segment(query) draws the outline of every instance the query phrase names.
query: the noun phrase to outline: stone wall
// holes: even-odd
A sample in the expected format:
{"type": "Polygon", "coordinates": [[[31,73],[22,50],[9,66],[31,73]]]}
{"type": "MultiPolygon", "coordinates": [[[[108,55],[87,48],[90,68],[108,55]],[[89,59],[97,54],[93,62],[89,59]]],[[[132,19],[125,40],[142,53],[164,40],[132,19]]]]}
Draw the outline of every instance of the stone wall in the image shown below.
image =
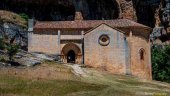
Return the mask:
{"type": "Polygon", "coordinates": [[[128,42],[130,47],[130,55],[131,63],[130,67],[131,73],[132,75],[137,76],[141,78],[148,79],[152,79],[151,68],[151,61],[150,44],[149,40],[146,39],[146,38],[139,36],[133,35],[133,33],[131,33],[131,36],[127,37],[128,42]],[[141,60],[140,53],[141,49],[142,50],[144,51],[143,60],[141,60]]]}
{"type": "Polygon", "coordinates": [[[126,60],[127,55],[126,50],[125,52],[127,45],[126,47],[124,36],[124,34],[103,24],[104,25],[102,25],[90,32],[85,34],[84,41],[84,47],[85,63],[87,66],[91,66],[97,68],[98,68],[109,71],[113,73],[124,74],[126,73],[126,63],[128,63],[127,58],[126,60]],[[102,34],[106,34],[109,36],[110,40],[110,41],[109,45],[105,46],[100,45],[99,42],[99,38],[102,34]]]}
{"type": "MultiPolygon", "coordinates": [[[[135,76],[137,76],[144,79],[152,79],[151,68],[150,48],[149,33],[147,29],[141,29],[132,28],[130,32],[130,29],[126,29],[126,33],[119,30],[113,28],[105,24],[103,24],[87,32],[84,36],[84,63],[88,66],[99,68],[103,70],[118,74],[131,74],[135,76]],[[109,41],[108,45],[105,46],[100,43],[99,39],[103,34],[108,36],[108,41],[109,41]],[[143,55],[143,59],[141,59],[140,51],[143,50],[144,54],[143,55]]],[[[41,31],[43,32],[30,32],[28,35],[28,51],[31,52],[41,52],[49,54],[60,54],[66,56],[67,52],[66,54],[62,54],[62,48],[68,44],[72,44],[76,46],[79,51],[75,54],[79,57],[76,59],[76,63],[82,63],[82,54],[83,52],[82,47],[82,43],[81,39],[77,40],[61,40],[60,44],[60,48],[58,42],[58,36],[57,32],[45,32],[41,31]]],[[[65,49],[70,50],[73,49],[70,47],[65,49]]],[[[64,60],[66,64],[67,62],[66,57],[64,60]]],[[[61,35],[64,36],[68,36],[66,35],[61,35]]],[[[73,34],[71,35],[75,35],[77,34],[73,34]]]]}
{"type": "Polygon", "coordinates": [[[37,32],[32,33],[32,32],[28,34],[28,51],[31,52],[41,52],[49,54],[55,54],[55,55],[59,53],[58,41],[58,37],[57,32],[39,32],[35,33],[37,32]]]}
{"type": "Polygon", "coordinates": [[[65,63],[67,63],[67,53],[63,53],[63,48],[69,44],[71,44],[76,45],[74,46],[68,46],[67,51],[73,50],[76,54],[76,62],[74,63],[81,64],[82,62],[82,43],[81,39],[82,37],[81,32],[73,31],[63,31],[61,32],[60,41],[60,45],[59,43],[58,32],[54,30],[55,31],[41,31],[29,32],[28,35],[28,51],[31,52],[39,52],[47,54],[56,55],[61,55],[61,61],[65,63]],[[75,46],[76,46],[77,49],[75,49],[75,46]]]}
{"type": "Polygon", "coordinates": [[[84,41],[85,59],[85,63],[88,67],[89,66],[102,69],[108,71],[112,73],[121,74],[130,74],[134,76],[136,76],[143,79],[152,79],[151,68],[151,57],[150,50],[149,33],[146,29],[145,32],[137,32],[140,31],[145,31],[140,29],[137,30],[133,30],[133,32],[129,30],[129,33],[124,33],[124,34],[120,31],[118,31],[106,25],[102,25],[97,28],[86,34],[85,35],[84,41]],[[101,46],[99,43],[99,37],[103,34],[108,34],[109,38],[110,36],[110,41],[109,45],[105,46],[101,46]],[[144,53],[141,58],[141,49],[144,53]],[[141,34],[136,34],[139,33],[141,34]]]}

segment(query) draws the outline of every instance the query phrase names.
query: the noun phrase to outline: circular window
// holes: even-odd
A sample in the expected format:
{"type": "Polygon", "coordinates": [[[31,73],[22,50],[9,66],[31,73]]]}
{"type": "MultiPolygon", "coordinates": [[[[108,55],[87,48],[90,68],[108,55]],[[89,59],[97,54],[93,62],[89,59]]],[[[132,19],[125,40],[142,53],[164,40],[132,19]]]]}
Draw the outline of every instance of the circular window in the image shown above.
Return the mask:
{"type": "Polygon", "coordinates": [[[108,35],[101,35],[99,38],[99,44],[103,46],[107,46],[110,42],[110,39],[108,35]]]}

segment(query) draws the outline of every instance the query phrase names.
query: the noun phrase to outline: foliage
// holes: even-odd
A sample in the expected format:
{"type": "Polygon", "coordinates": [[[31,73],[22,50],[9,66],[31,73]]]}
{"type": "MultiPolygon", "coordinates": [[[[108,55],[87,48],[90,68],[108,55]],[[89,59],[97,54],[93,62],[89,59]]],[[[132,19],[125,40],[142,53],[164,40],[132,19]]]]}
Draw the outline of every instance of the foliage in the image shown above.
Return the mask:
{"type": "Polygon", "coordinates": [[[25,28],[27,27],[27,21],[24,19],[18,14],[10,11],[0,10],[0,16],[1,20],[0,21],[6,22],[18,25],[25,28]]]}
{"type": "Polygon", "coordinates": [[[152,65],[153,71],[152,69],[153,75],[153,79],[161,81],[170,82],[170,46],[166,46],[163,48],[159,48],[158,46],[153,48],[152,49],[152,65]]]}
{"type": "Polygon", "coordinates": [[[7,51],[9,58],[10,61],[14,61],[12,59],[14,55],[18,52],[19,48],[19,45],[15,44],[11,44],[7,45],[6,49],[7,47],[7,51]]]}
{"type": "Polygon", "coordinates": [[[0,38],[0,50],[4,50],[5,48],[5,43],[3,38],[0,38]]]}
{"type": "Polygon", "coordinates": [[[5,58],[2,56],[0,56],[0,62],[6,62],[5,58]]]}
{"type": "Polygon", "coordinates": [[[18,14],[22,17],[20,18],[26,19],[24,20],[28,21],[29,17],[28,15],[24,13],[23,13],[18,14]]]}
{"type": "Polygon", "coordinates": [[[0,50],[4,50],[7,51],[8,56],[10,61],[12,64],[11,60],[12,61],[14,60],[12,59],[14,55],[18,52],[19,46],[19,45],[14,43],[15,39],[18,34],[20,35],[18,31],[14,30],[16,29],[15,28],[11,28],[11,30],[13,30],[17,31],[16,32],[12,38],[10,38],[5,34],[3,34],[0,38],[0,50]]]}

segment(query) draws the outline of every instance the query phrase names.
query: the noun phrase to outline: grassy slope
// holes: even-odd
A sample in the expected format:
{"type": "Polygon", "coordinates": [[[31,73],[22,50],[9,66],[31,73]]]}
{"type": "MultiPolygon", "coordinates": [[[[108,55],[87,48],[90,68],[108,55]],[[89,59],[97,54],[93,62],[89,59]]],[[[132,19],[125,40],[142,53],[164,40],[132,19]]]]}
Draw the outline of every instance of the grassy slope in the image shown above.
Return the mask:
{"type": "Polygon", "coordinates": [[[19,16],[19,15],[13,12],[2,10],[0,10],[0,18],[1,18],[3,22],[8,22],[13,23],[19,25],[23,27],[26,27],[27,25],[27,21],[19,16]]]}
{"type": "Polygon", "coordinates": [[[36,81],[25,80],[21,78],[18,78],[11,76],[6,77],[8,76],[1,75],[2,78],[0,80],[1,83],[0,92],[1,95],[5,95],[5,96],[10,94],[22,96],[28,96],[26,95],[33,96],[60,96],[74,92],[85,91],[98,91],[104,88],[106,87],[103,85],[98,85],[86,83],[78,81],[66,80],[51,80],[47,81],[37,80],[39,81],[35,80],[36,81]]]}
{"type": "Polygon", "coordinates": [[[63,65],[62,65],[46,62],[46,63],[39,66],[33,68],[19,69],[15,68],[7,69],[0,69],[0,96],[149,96],[153,96],[158,93],[158,96],[170,96],[170,84],[152,81],[142,81],[136,78],[132,77],[116,75],[114,75],[107,73],[98,71],[91,69],[86,69],[88,73],[88,77],[78,77],[73,74],[72,73],[70,68],[63,65]]]}
{"type": "MultiPolygon", "coordinates": [[[[107,73],[102,73],[102,76],[97,74],[101,74],[101,72],[99,72],[99,73],[95,71],[91,77],[87,78],[85,78],[85,81],[88,81],[90,83],[94,83],[108,85],[110,86],[101,91],[99,96],[149,96],[154,96],[158,94],[160,94],[164,96],[166,93],[166,96],[169,96],[170,94],[170,84],[165,83],[161,82],[153,81],[146,81],[138,79],[138,78],[126,76],[120,75],[114,75],[107,73]]],[[[94,71],[93,69],[92,71],[94,71]]]]}

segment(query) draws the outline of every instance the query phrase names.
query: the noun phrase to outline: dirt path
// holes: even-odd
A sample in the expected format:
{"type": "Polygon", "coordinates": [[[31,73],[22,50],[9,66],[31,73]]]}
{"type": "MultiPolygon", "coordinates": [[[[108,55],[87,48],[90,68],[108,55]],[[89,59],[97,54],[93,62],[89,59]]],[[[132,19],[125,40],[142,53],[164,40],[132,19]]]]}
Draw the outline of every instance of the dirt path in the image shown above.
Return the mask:
{"type": "Polygon", "coordinates": [[[76,75],[86,77],[87,75],[87,74],[84,70],[86,69],[81,68],[81,65],[77,64],[65,64],[68,66],[72,68],[73,69],[73,73],[76,75]]]}

